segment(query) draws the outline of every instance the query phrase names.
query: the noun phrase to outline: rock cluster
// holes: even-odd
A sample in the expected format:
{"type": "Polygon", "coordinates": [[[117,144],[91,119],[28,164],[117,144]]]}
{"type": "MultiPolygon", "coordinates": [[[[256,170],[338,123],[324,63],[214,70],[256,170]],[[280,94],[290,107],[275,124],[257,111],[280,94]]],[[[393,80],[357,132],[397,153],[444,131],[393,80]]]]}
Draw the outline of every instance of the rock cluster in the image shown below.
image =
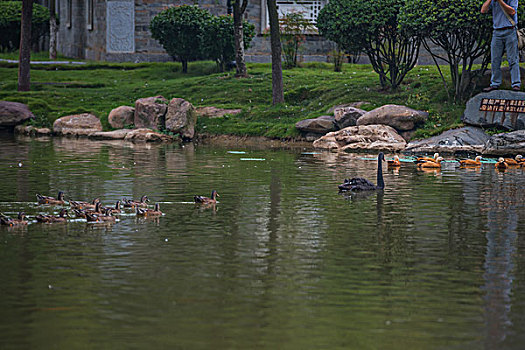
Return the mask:
{"type": "Polygon", "coordinates": [[[406,145],[406,141],[398,134],[394,128],[386,125],[367,125],[363,126],[351,126],[338,131],[328,133],[312,143],[314,147],[322,149],[347,151],[364,150],[377,150],[393,152],[398,152],[404,149],[406,145]]]}

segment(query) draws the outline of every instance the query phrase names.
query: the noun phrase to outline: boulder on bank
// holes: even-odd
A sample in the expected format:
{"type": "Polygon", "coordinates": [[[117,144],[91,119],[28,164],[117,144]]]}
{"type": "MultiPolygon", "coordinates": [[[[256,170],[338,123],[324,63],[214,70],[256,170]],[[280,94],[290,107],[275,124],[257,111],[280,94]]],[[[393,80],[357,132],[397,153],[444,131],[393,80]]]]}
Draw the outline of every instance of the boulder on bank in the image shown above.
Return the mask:
{"type": "Polygon", "coordinates": [[[97,117],[92,114],[88,113],[82,113],[84,114],[73,115],[62,117],[56,120],[53,125],[53,132],[58,135],[69,136],[87,136],[92,133],[102,131],[102,126],[100,121],[97,117]]]}
{"type": "Polygon", "coordinates": [[[211,106],[206,106],[208,107],[200,107],[195,110],[197,117],[204,116],[202,117],[215,118],[220,118],[225,116],[226,115],[236,115],[242,112],[242,110],[240,109],[224,109],[211,106]]]}
{"type": "Polygon", "coordinates": [[[406,145],[406,141],[398,134],[394,128],[386,125],[368,125],[364,126],[353,126],[337,131],[328,133],[313,143],[313,147],[322,149],[347,151],[362,150],[377,150],[393,152],[397,152],[403,150],[406,145]]]}
{"type": "Polygon", "coordinates": [[[100,140],[124,140],[128,133],[132,131],[131,129],[120,129],[116,130],[104,132],[102,131],[100,132],[96,132],[89,135],[90,140],[91,139],[100,140]]]}
{"type": "Polygon", "coordinates": [[[13,127],[22,123],[27,120],[35,118],[35,117],[29,109],[28,106],[22,103],[6,101],[0,101],[0,127],[13,127]]]}
{"type": "Polygon", "coordinates": [[[52,133],[51,129],[47,128],[38,128],[34,126],[30,125],[24,126],[26,125],[17,125],[14,130],[16,134],[20,134],[34,136],[50,136],[52,133]]]}
{"type": "Polygon", "coordinates": [[[461,128],[448,130],[439,135],[427,139],[410,142],[406,147],[405,152],[423,153],[421,152],[430,153],[436,152],[443,153],[468,152],[480,153],[482,150],[489,137],[481,128],[470,126],[461,128]]]}
{"type": "Polygon", "coordinates": [[[164,119],[167,109],[168,100],[163,97],[159,95],[159,96],[143,98],[136,100],[135,105],[134,123],[135,127],[140,128],[144,128],[161,129],[164,125],[164,119]]]}
{"type": "Polygon", "coordinates": [[[388,125],[399,131],[406,131],[415,129],[418,124],[422,124],[427,120],[428,116],[427,112],[415,110],[406,106],[392,105],[385,105],[368,112],[362,116],[357,121],[356,125],[360,126],[367,125],[375,125],[377,124],[388,125]]]}
{"type": "Polygon", "coordinates": [[[495,90],[485,93],[481,93],[473,97],[467,102],[465,110],[461,120],[466,124],[484,127],[502,127],[510,131],[525,129],[525,93],[508,90],[495,90]]]}
{"type": "Polygon", "coordinates": [[[187,101],[181,98],[173,98],[169,103],[165,119],[165,129],[171,132],[180,134],[183,139],[190,140],[194,138],[197,118],[193,105],[187,101]]]}
{"type": "Polygon", "coordinates": [[[303,133],[311,133],[316,134],[320,136],[325,134],[329,132],[337,130],[335,123],[335,116],[321,116],[316,118],[301,120],[295,124],[296,129],[303,133]]]}
{"type": "Polygon", "coordinates": [[[367,113],[367,112],[361,109],[351,106],[346,107],[338,107],[334,109],[334,116],[335,120],[334,122],[338,129],[343,129],[350,126],[357,126],[357,120],[367,113]]]}
{"type": "Polygon", "coordinates": [[[507,133],[502,133],[494,135],[487,141],[484,148],[482,152],[483,154],[500,156],[501,155],[515,155],[520,154],[525,155],[525,130],[516,131],[507,133]]]}
{"type": "Polygon", "coordinates": [[[134,123],[135,108],[127,106],[121,106],[114,109],[109,113],[108,117],[108,121],[111,127],[115,129],[120,129],[129,126],[133,125],[134,123]]]}
{"type": "Polygon", "coordinates": [[[134,129],[127,133],[124,140],[134,142],[168,142],[173,140],[173,138],[167,135],[159,133],[147,128],[141,128],[139,129],[134,129]]]}

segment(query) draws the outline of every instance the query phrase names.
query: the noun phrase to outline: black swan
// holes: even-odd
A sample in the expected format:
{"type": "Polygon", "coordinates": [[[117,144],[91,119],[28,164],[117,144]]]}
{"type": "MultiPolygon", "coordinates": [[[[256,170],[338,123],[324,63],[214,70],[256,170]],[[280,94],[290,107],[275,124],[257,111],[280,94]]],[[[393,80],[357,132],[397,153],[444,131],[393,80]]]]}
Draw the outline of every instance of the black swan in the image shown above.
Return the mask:
{"type": "Polygon", "coordinates": [[[345,179],[343,184],[339,185],[338,187],[340,191],[361,191],[384,190],[384,182],[382,172],[382,163],[385,159],[382,151],[378,156],[377,181],[377,186],[372,183],[366,179],[362,178],[353,178],[349,180],[345,179]]]}

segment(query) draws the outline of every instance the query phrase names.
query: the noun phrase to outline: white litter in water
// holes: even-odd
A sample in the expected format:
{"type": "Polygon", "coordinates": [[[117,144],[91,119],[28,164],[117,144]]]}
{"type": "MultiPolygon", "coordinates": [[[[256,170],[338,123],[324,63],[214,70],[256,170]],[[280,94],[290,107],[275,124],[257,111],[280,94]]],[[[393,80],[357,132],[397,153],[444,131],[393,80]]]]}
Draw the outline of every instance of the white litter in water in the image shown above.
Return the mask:
{"type": "Polygon", "coordinates": [[[240,158],[241,161],[265,161],[265,159],[263,158],[240,158]]]}
{"type": "Polygon", "coordinates": [[[246,152],[244,151],[227,151],[227,153],[234,154],[246,154],[246,152]]]}

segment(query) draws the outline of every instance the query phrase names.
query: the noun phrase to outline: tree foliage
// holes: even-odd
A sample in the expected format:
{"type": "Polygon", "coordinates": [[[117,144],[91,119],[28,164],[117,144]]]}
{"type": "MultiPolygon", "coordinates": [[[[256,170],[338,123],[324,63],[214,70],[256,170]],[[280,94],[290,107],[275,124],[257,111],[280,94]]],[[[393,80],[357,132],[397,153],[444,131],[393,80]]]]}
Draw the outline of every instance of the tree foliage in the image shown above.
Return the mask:
{"type": "Polygon", "coordinates": [[[390,87],[394,90],[398,87],[406,75],[416,64],[420,45],[420,36],[400,30],[398,23],[398,19],[406,0],[331,0],[320,12],[318,17],[317,26],[321,35],[335,42],[348,53],[354,53],[362,50],[369,58],[374,70],[379,74],[380,83],[382,87],[390,87]]]}
{"type": "MultiPolygon", "coordinates": [[[[215,60],[219,68],[224,70],[226,63],[234,60],[235,54],[235,47],[233,18],[229,16],[214,16],[208,11],[197,6],[183,5],[164,10],[152,19],[150,26],[152,37],[159,41],[164,48],[174,59],[182,62],[183,72],[187,72],[187,63],[194,60],[209,59],[215,60]]],[[[244,22],[244,44],[247,49],[255,33],[254,25],[244,22]]]]}
{"type": "MultiPolygon", "coordinates": [[[[20,35],[21,21],[22,5],[22,1],[0,1],[0,51],[13,51],[19,49],[20,43],[20,35]]],[[[32,33],[31,32],[32,43],[36,43],[44,35],[48,32],[49,20],[50,16],[49,11],[46,7],[37,4],[33,4],[32,17],[31,23],[32,33]]]]}
{"type": "MultiPolygon", "coordinates": [[[[453,96],[456,101],[461,101],[469,97],[473,88],[472,80],[487,67],[490,57],[490,44],[492,29],[492,19],[490,15],[480,14],[481,2],[477,0],[458,0],[453,2],[442,0],[407,0],[405,8],[400,15],[400,26],[406,31],[415,35],[419,34],[425,38],[423,44],[426,49],[430,53],[439,69],[439,62],[446,62],[449,66],[454,92],[453,96]],[[481,63],[483,69],[473,72],[473,66],[477,62],[481,63]]],[[[443,80],[447,89],[446,82],[442,75],[443,80]]]]}
{"type": "Polygon", "coordinates": [[[315,27],[311,24],[309,20],[305,18],[302,12],[292,12],[282,15],[279,19],[280,30],[284,59],[284,64],[285,68],[290,68],[297,67],[298,63],[297,57],[300,49],[306,40],[306,33],[315,31],[315,27]]]}

